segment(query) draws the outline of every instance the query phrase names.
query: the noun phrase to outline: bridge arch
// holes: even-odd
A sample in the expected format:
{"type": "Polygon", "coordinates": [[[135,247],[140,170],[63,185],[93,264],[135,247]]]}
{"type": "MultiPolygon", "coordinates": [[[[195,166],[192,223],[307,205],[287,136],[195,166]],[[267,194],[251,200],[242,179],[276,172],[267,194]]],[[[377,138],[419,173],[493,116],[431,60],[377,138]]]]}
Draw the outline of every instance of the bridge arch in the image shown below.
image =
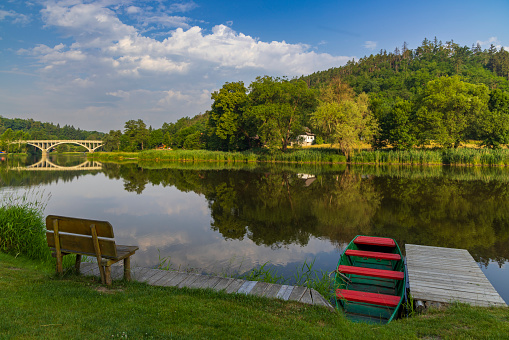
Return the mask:
{"type": "Polygon", "coordinates": [[[25,144],[31,145],[41,150],[43,154],[48,154],[50,149],[51,149],[58,145],[63,144],[73,144],[82,146],[86,148],[88,152],[93,153],[97,149],[103,145],[103,142],[99,140],[28,140],[23,142],[27,143],[25,144]]]}

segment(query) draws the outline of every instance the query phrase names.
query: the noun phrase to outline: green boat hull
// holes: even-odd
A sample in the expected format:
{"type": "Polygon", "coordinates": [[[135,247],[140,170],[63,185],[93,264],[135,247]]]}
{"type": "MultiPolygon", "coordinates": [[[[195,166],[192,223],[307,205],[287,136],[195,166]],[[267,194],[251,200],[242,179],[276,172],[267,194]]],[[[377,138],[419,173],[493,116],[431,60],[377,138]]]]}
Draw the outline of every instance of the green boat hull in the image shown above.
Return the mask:
{"type": "MultiPolygon", "coordinates": [[[[348,319],[355,322],[362,322],[382,324],[388,323],[397,317],[403,303],[405,297],[406,287],[406,274],[402,280],[398,280],[348,274],[341,274],[336,273],[334,283],[334,288],[396,296],[400,298],[397,307],[390,307],[367,303],[348,301],[336,297],[336,308],[344,312],[348,319]],[[344,278],[345,275],[350,281],[344,278]]],[[[358,235],[349,244],[339,259],[338,266],[342,265],[386,270],[397,271],[405,273],[404,266],[404,261],[399,247],[394,240],[396,247],[389,249],[386,247],[367,245],[359,245],[354,243],[355,239],[362,235],[358,235]],[[347,249],[389,253],[401,255],[401,260],[384,260],[354,256],[346,256],[345,253],[347,249]]]]}

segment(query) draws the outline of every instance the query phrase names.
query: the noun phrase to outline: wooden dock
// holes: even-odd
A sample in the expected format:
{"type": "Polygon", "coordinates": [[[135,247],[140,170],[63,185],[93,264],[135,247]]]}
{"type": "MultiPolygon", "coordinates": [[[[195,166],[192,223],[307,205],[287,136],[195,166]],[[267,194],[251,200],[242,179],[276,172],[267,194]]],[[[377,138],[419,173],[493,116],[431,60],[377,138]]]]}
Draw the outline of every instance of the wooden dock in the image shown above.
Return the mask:
{"type": "Polygon", "coordinates": [[[425,301],[427,305],[435,303],[448,303],[457,301],[477,306],[508,306],[493,287],[467,250],[407,244],[405,246],[410,293],[414,301],[425,301]]]}
{"type": "MultiPolygon", "coordinates": [[[[295,301],[307,304],[325,307],[331,310],[334,310],[330,303],[315,290],[299,286],[284,285],[230,278],[173,271],[136,267],[131,268],[131,279],[141,282],[145,282],[150,285],[157,286],[197,288],[207,289],[208,288],[218,291],[224,291],[227,293],[233,293],[251,295],[270,298],[276,298],[288,301],[295,301]]],[[[84,275],[88,275],[100,277],[99,271],[97,263],[81,262],[80,272],[84,275]]],[[[112,266],[112,279],[122,279],[123,275],[123,266],[112,266]]]]}

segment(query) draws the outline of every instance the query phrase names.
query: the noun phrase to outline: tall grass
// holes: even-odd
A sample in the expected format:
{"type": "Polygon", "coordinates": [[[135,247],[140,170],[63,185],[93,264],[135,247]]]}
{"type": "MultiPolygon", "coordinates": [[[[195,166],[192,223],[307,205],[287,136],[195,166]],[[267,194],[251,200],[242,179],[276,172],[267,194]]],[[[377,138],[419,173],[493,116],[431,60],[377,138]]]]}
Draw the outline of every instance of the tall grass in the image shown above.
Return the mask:
{"type": "Polygon", "coordinates": [[[43,213],[50,196],[36,188],[21,192],[4,192],[1,198],[0,217],[0,251],[17,256],[22,255],[32,259],[47,260],[51,258],[50,252],[46,242],[43,213]]]}
{"type": "MultiPolygon", "coordinates": [[[[167,161],[190,162],[220,162],[243,163],[257,162],[296,163],[300,164],[309,163],[346,163],[346,157],[340,154],[334,149],[304,149],[288,150],[288,152],[282,152],[263,149],[238,152],[231,152],[200,150],[151,150],[143,151],[137,154],[130,154],[130,157],[137,157],[139,161],[167,161]]],[[[130,158],[126,155],[119,153],[96,153],[89,156],[95,159],[107,161],[110,160],[120,160],[130,158]]]]}
{"type": "Polygon", "coordinates": [[[431,165],[436,165],[440,164],[449,165],[480,166],[505,166],[509,165],[509,149],[481,149],[460,148],[456,149],[451,149],[433,150],[427,149],[397,150],[388,150],[362,151],[351,156],[349,161],[353,163],[394,164],[431,165]]]}

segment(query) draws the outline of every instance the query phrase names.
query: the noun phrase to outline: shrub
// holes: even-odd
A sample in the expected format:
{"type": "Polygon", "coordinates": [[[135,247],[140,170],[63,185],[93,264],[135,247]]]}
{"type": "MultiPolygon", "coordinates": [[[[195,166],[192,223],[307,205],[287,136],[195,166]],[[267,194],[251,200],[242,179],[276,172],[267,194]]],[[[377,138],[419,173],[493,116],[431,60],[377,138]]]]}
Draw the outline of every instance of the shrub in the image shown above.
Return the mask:
{"type": "Polygon", "coordinates": [[[22,255],[32,259],[49,260],[51,257],[49,249],[46,242],[45,231],[45,226],[43,214],[49,195],[45,197],[44,192],[30,190],[20,194],[11,192],[5,193],[1,199],[2,205],[0,208],[0,251],[17,256],[22,255]]]}

